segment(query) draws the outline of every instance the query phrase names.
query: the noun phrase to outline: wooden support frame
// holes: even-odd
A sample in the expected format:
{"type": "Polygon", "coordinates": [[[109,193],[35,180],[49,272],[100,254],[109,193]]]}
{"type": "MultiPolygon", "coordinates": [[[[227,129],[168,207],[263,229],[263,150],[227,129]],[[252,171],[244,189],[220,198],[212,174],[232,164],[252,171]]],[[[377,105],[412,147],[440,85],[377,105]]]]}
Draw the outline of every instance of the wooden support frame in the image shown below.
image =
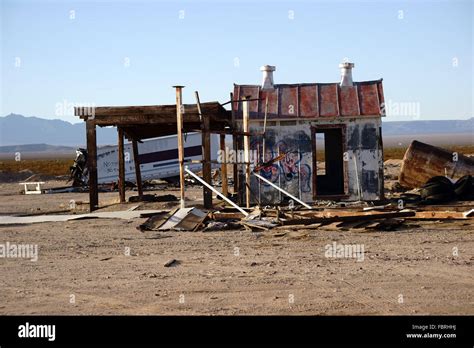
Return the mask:
{"type": "MultiPolygon", "coordinates": [[[[250,138],[247,134],[244,138],[244,161],[246,162],[245,167],[245,181],[246,183],[245,188],[246,208],[250,208],[251,191],[250,190],[250,177],[251,171],[249,162],[250,160],[250,138]]],[[[249,105],[249,97],[244,97],[243,106],[242,111],[243,109],[243,131],[249,133],[249,120],[250,116],[249,105]]]]}
{"type": "Polygon", "coordinates": [[[126,199],[125,194],[125,168],[124,145],[124,133],[122,128],[118,127],[117,129],[118,133],[118,161],[119,171],[118,186],[120,199],[120,203],[125,203],[126,199]]]}
{"type": "Polygon", "coordinates": [[[132,139],[132,145],[134,160],[135,169],[136,177],[136,181],[139,199],[140,200],[142,200],[143,196],[143,191],[141,175],[141,171],[139,158],[138,149],[138,143],[136,139],[132,139]]]}
{"type": "Polygon", "coordinates": [[[185,189],[184,166],[184,148],[182,132],[183,128],[183,118],[182,111],[183,113],[182,100],[182,89],[185,86],[173,86],[176,90],[176,106],[177,128],[178,152],[178,156],[180,171],[180,207],[185,209],[185,189]]]}
{"type": "MultiPolygon", "coordinates": [[[[237,154],[238,152],[238,137],[237,133],[235,133],[236,128],[235,115],[234,107],[234,103],[235,102],[231,102],[231,116],[232,128],[234,132],[232,134],[232,142],[234,153],[237,154]]],[[[239,188],[239,177],[238,166],[236,162],[233,165],[233,188],[234,194],[240,193],[239,188]]],[[[230,93],[230,97],[231,101],[233,101],[233,93],[230,93]]]]}
{"type": "Polygon", "coordinates": [[[86,122],[86,130],[87,146],[88,158],[87,162],[89,179],[89,193],[90,211],[98,210],[98,187],[97,164],[97,155],[96,132],[96,125],[93,119],[88,119],[86,122]]]}
{"type": "MultiPolygon", "coordinates": [[[[199,93],[195,90],[196,103],[199,115],[202,122],[202,157],[203,161],[202,163],[203,179],[207,184],[212,185],[212,177],[211,154],[211,148],[210,125],[210,119],[208,114],[202,114],[201,106],[199,97],[199,93]]],[[[212,208],[212,191],[205,185],[203,185],[203,196],[204,206],[207,210],[212,208]]]]}

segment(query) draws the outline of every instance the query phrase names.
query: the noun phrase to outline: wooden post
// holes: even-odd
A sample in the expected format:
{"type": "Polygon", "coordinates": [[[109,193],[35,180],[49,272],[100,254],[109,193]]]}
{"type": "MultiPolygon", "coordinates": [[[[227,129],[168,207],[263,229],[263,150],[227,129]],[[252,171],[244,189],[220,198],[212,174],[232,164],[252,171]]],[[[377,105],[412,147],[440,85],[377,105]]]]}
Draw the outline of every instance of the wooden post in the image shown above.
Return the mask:
{"type": "MultiPolygon", "coordinates": [[[[250,138],[248,135],[244,135],[244,158],[246,171],[245,172],[245,180],[246,184],[245,188],[246,196],[245,194],[246,202],[246,207],[250,209],[250,200],[251,196],[250,187],[250,176],[251,172],[250,167],[250,138]]],[[[248,102],[249,97],[245,96],[243,103],[243,132],[249,135],[249,100],[248,102]]]]}
{"type": "Polygon", "coordinates": [[[98,188],[97,165],[97,157],[96,134],[96,126],[93,119],[86,120],[86,128],[87,148],[88,156],[87,161],[89,180],[89,193],[90,211],[95,211],[98,207],[98,188]]]}
{"type": "Polygon", "coordinates": [[[221,176],[222,188],[222,192],[226,197],[228,194],[228,187],[227,166],[227,157],[226,153],[225,134],[221,134],[220,137],[220,145],[221,155],[222,155],[224,159],[223,163],[221,163],[221,176]]]}
{"type": "Polygon", "coordinates": [[[266,161],[265,157],[266,147],[266,129],[268,110],[269,107],[268,102],[268,96],[266,96],[265,109],[264,117],[263,134],[262,145],[262,153],[263,151],[262,158],[262,163],[265,163],[266,161]]]}
{"type": "MultiPolygon", "coordinates": [[[[203,114],[202,115],[200,101],[198,92],[196,90],[195,94],[198,112],[202,121],[202,163],[203,177],[204,181],[210,185],[212,185],[211,160],[211,154],[210,131],[210,122],[209,115],[203,114]]],[[[206,185],[203,185],[203,193],[204,207],[208,209],[212,209],[212,191],[207,188],[206,185]]]]}
{"type": "Polygon", "coordinates": [[[123,129],[120,127],[117,128],[118,132],[118,155],[119,175],[118,184],[120,199],[120,203],[124,203],[125,201],[125,170],[124,147],[124,138],[123,129]]]}
{"type": "Polygon", "coordinates": [[[177,123],[177,129],[178,151],[178,156],[180,172],[180,207],[185,209],[185,189],[184,166],[184,147],[182,134],[183,122],[183,118],[182,114],[183,110],[182,97],[182,89],[185,86],[173,86],[176,90],[176,101],[177,123]]]}
{"type": "Polygon", "coordinates": [[[234,183],[234,188],[235,192],[238,196],[238,200],[240,205],[244,205],[243,180],[243,171],[242,169],[243,167],[241,155],[243,147],[242,144],[242,136],[237,134],[235,137],[235,144],[236,150],[234,150],[235,152],[235,158],[237,163],[236,166],[236,180],[234,183]]]}
{"type": "MultiPolygon", "coordinates": [[[[231,107],[231,120],[233,133],[232,136],[232,141],[234,153],[234,158],[236,159],[238,152],[239,147],[238,146],[238,139],[236,134],[235,134],[237,127],[236,129],[235,115],[233,97],[233,93],[230,93],[231,107]]],[[[233,165],[233,188],[234,194],[238,194],[240,192],[239,189],[239,177],[237,160],[235,160],[233,165]]]]}
{"type": "Polygon", "coordinates": [[[136,177],[136,181],[137,185],[139,200],[142,200],[143,194],[142,182],[141,177],[141,171],[139,159],[138,154],[138,144],[136,139],[133,139],[132,142],[133,153],[134,159],[136,177]]]}

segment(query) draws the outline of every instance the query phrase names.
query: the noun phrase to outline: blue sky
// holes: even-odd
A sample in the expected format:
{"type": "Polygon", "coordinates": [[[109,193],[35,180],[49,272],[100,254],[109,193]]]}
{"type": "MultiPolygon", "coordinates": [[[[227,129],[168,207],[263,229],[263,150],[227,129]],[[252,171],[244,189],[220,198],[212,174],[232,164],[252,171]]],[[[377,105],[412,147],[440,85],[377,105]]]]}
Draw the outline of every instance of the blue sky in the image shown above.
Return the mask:
{"type": "Polygon", "coordinates": [[[202,101],[228,101],[234,83],[257,84],[261,82],[260,66],[266,64],[276,65],[275,83],[324,82],[339,82],[338,64],[346,57],[355,62],[354,81],[384,78],[385,99],[393,106],[417,105],[416,114],[404,114],[392,110],[386,120],[437,119],[465,119],[473,116],[473,19],[474,13],[472,1],[286,1],[144,1],[43,1],[1,0],[1,89],[0,116],[12,113],[79,122],[70,112],[71,104],[102,105],[146,105],[175,103],[174,91],[171,85],[184,84],[184,103],[194,103],[194,91],[199,90],[202,101]]]}

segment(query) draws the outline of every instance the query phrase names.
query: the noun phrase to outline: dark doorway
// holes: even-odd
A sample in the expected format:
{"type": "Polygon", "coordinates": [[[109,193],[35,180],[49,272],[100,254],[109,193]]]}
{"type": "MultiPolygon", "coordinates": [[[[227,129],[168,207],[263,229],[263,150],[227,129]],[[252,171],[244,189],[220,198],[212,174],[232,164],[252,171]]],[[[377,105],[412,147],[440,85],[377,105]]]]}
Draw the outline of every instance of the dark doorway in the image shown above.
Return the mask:
{"type": "Polygon", "coordinates": [[[344,162],[343,158],[344,146],[344,139],[343,128],[339,126],[335,127],[313,127],[313,148],[314,152],[313,157],[313,165],[315,176],[313,192],[315,196],[337,196],[344,195],[344,162]]]}

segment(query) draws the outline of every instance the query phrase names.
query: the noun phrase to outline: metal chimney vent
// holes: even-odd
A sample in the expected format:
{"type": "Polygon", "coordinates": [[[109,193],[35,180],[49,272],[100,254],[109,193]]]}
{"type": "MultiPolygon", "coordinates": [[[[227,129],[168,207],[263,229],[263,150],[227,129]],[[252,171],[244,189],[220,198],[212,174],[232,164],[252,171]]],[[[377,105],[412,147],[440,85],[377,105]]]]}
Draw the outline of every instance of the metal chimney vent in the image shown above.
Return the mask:
{"type": "Polygon", "coordinates": [[[275,71],[277,67],[269,65],[265,65],[260,68],[260,69],[263,73],[262,88],[263,90],[274,89],[273,75],[273,71],[275,71]]]}
{"type": "Polygon", "coordinates": [[[339,64],[339,68],[341,69],[341,79],[340,86],[353,86],[352,72],[352,68],[354,68],[354,63],[346,62],[339,64]]]}

